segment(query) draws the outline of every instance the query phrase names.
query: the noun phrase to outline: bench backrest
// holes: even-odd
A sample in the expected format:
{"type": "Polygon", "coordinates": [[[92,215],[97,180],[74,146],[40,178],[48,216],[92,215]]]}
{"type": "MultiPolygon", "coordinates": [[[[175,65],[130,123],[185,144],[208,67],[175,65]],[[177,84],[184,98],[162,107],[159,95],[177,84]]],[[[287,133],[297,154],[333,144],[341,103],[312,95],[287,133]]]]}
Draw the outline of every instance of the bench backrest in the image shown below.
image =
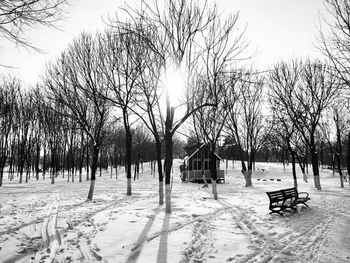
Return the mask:
{"type": "Polygon", "coordinates": [[[267,192],[266,193],[268,196],[270,200],[270,203],[275,203],[282,202],[284,200],[284,196],[282,191],[280,190],[277,191],[267,192]]]}
{"type": "Polygon", "coordinates": [[[293,200],[297,198],[298,197],[298,193],[296,189],[297,188],[287,188],[289,189],[284,189],[282,190],[285,197],[285,199],[289,199],[293,200]]]}

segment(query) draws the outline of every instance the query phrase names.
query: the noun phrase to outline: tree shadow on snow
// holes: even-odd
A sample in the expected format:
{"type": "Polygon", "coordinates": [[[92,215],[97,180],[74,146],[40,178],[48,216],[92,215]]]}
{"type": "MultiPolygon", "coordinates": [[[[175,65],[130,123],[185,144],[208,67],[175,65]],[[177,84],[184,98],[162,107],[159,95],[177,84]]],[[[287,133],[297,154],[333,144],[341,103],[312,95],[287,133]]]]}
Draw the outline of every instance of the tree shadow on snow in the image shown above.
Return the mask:
{"type": "Polygon", "coordinates": [[[149,218],[146,223],[146,224],[143,229],[137,240],[135,244],[131,250],[131,252],[126,261],[127,263],[136,262],[142,250],[144,244],[146,240],[148,234],[154,222],[156,216],[159,212],[160,211],[160,207],[156,207],[158,208],[154,209],[155,214],[147,217],[149,218]]]}
{"type": "Polygon", "coordinates": [[[168,236],[169,232],[170,218],[170,214],[166,213],[165,214],[165,215],[162,228],[159,244],[159,248],[157,258],[157,263],[166,263],[167,261],[168,236]]]}

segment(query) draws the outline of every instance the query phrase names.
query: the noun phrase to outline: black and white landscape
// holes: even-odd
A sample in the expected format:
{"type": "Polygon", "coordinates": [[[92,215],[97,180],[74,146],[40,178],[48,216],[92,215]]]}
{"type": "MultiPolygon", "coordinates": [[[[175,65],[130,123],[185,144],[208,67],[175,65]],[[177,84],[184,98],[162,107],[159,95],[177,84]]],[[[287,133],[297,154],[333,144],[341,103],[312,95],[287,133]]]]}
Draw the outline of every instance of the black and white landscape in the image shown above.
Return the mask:
{"type": "Polygon", "coordinates": [[[0,2],[0,212],[0,262],[155,262],[159,263],[186,262],[350,262],[350,114],[349,92],[350,74],[350,5],[348,0],[221,0],[165,0],[103,1],[81,0],[5,0],[0,2]]]}

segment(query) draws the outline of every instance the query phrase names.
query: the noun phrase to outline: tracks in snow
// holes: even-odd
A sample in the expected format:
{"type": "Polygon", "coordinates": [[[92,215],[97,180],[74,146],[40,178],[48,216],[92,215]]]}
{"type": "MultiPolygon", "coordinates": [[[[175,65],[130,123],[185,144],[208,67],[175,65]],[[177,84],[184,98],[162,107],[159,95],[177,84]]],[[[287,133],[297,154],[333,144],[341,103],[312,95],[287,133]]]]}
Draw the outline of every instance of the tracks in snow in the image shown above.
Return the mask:
{"type": "Polygon", "coordinates": [[[58,230],[57,224],[59,212],[60,204],[60,195],[57,191],[53,196],[53,201],[49,205],[48,210],[41,228],[41,237],[42,239],[40,249],[36,254],[30,258],[36,262],[41,262],[50,263],[54,262],[57,254],[62,243],[61,236],[58,230]]]}
{"type": "MultiPolygon", "coordinates": [[[[261,221],[257,217],[257,221],[254,222],[254,215],[250,213],[249,220],[251,227],[256,227],[256,231],[252,231],[250,239],[252,243],[253,253],[239,259],[237,257],[232,260],[234,262],[245,262],[249,263],[256,262],[323,262],[324,254],[327,250],[328,244],[330,241],[329,237],[335,226],[337,215],[346,211],[346,204],[340,200],[328,200],[326,196],[322,196],[319,207],[313,207],[310,209],[302,209],[300,213],[294,213],[288,217],[272,216],[268,216],[261,221]],[[258,239],[253,238],[255,233],[258,233],[258,239]],[[281,232],[281,229],[285,229],[284,233],[281,232]]],[[[348,212],[346,216],[350,216],[348,212]]]]}
{"type": "Polygon", "coordinates": [[[192,235],[192,239],[183,252],[183,258],[182,262],[215,262],[222,252],[220,249],[230,250],[219,246],[220,238],[227,239],[227,244],[230,244],[229,240],[237,239],[237,235],[243,235],[250,241],[245,254],[235,252],[235,247],[230,248],[233,255],[224,259],[228,262],[244,262],[248,263],[259,262],[321,262],[323,250],[329,242],[328,238],[336,220],[337,213],[340,214],[347,213],[345,209],[346,204],[339,202],[330,201],[325,199],[321,202],[320,207],[316,207],[309,209],[302,209],[299,213],[295,213],[286,217],[274,216],[269,215],[261,216],[251,207],[244,208],[232,205],[222,200],[219,200],[225,208],[209,214],[201,216],[193,225],[192,235]],[[225,229],[220,228],[220,220],[230,220],[231,224],[225,223],[225,229]],[[226,231],[225,233],[217,234],[218,231],[226,231]]]}
{"type": "MultiPolygon", "coordinates": [[[[321,262],[322,248],[326,247],[330,242],[327,238],[332,230],[332,226],[337,216],[343,216],[350,217],[350,213],[345,208],[350,204],[342,202],[341,197],[329,201],[325,195],[318,204],[313,204],[311,209],[302,209],[300,214],[293,214],[289,217],[271,216],[267,214],[259,215],[255,210],[255,204],[244,204],[239,207],[226,202],[224,197],[217,201],[223,206],[205,215],[193,215],[191,219],[186,221],[180,220],[173,222],[169,229],[155,233],[142,239],[141,243],[148,242],[161,236],[165,231],[168,233],[179,230],[187,226],[192,228],[192,237],[188,242],[183,252],[183,262],[215,262],[215,256],[221,253],[218,243],[218,238],[215,234],[219,230],[220,220],[230,220],[225,238],[229,239],[243,233],[249,242],[248,254],[237,254],[233,246],[231,256],[227,257],[225,261],[232,262],[321,262]]],[[[97,222],[91,217],[110,208],[113,214],[115,208],[124,207],[132,203],[139,201],[141,197],[126,198],[124,197],[100,208],[90,211],[84,215],[62,210],[58,213],[60,203],[59,194],[50,205],[42,227],[43,247],[51,247],[45,253],[41,251],[36,254],[42,262],[52,262],[64,250],[69,250],[73,254],[65,253],[65,258],[58,259],[65,262],[100,262],[105,260],[99,255],[99,249],[96,245],[91,243],[93,239],[99,231],[104,231],[105,222],[97,222]],[[65,218],[69,224],[68,228],[57,231],[57,215],[62,218],[61,214],[65,214],[65,218]],[[65,235],[64,242],[60,241],[60,233],[65,235]],[[44,240],[50,240],[49,244],[44,240]]]]}
{"type": "MultiPolygon", "coordinates": [[[[104,231],[108,221],[115,219],[118,214],[117,208],[124,207],[144,199],[144,196],[124,196],[118,200],[114,200],[113,203],[83,217],[80,215],[73,215],[68,222],[69,227],[64,234],[65,244],[62,250],[64,250],[66,257],[62,259],[65,262],[107,262],[99,254],[100,248],[95,244],[91,242],[97,234],[104,231]],[[105,222],[96,222],[96,220],[92,217],[98,213],[109,212],[105,222]]],[[[154,197],[158,194],[156,193],[147,196],[150,198],[154,197]]]]}
{"type": "MultiPolygon", "coordinates": [[[[63,262],[99,262],[104,261],[99,254],[99,249],[96,244],[92,244],[91,241],[99,231],[104,231],[104,227],[107,223],[96,222],[92,217],[101,212],[111,210],[113,215],[109,218],[115,217],[115,213],[114,209],[126,206],[140,200],[144,199],[144,196],[126,196],[107,202],[92,201],[79,204],[61,206],[60,194],[54,193],[46,208],[47,213],[42,218],[42,223],[40,233],[37,237],[30,237],[23,233],[24,237],[20,239],[20,246],[17,250],[19,254],[14,254],[6,263],[14,262],[22,259],[27,258],[26,262],[39,262],[43,263],[56,261],[63,262]]],[[[38,221],[36,220],[31,223],[35,227],[38,221]]],[[[157,195],[156,193],[147,197],[151,198],[157,195]]]]}

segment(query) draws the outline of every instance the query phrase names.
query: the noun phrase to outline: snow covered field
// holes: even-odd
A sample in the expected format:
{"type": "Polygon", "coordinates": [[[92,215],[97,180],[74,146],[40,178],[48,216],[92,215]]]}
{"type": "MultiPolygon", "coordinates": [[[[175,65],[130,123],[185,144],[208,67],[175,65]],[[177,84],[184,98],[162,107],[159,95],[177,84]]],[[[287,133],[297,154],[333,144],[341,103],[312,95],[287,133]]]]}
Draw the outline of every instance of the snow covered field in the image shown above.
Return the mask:
{"type": "Polygon", "coordinates": [[[350,262],[350,191],[348,182],[344,189],[340,189],[338,176],[332,176],[331,171],[321,171],[322,192],[314,189],[312,175],[309,176],[309,183],[302,182],[302,175],[298,173],[299,191],[308,191],[311,199],[308,203],[311,208],[302,208],[299,212],[288,214],[283,217],[278,215],[269,215],[267,191],[284,188],[293,187],[289,166],[284,172],[282,165],[262,163],[257,164],[259,170],[253,176],[253,188],[246,188],[237,163],[234,171],[229,170],[225,184],[218,184],[219,201],[213,200],[210,187],[205,189],[201,188],[202,184],[181,183],[178,170],[179,161],[175,161],[171,214],[164,214],[164,208],[158,206],[158,180],[151,175],[147,164],[138,181],[133,181],[133,196],[126,196],[126,181],[121,171],[118,179],[111,179],[107,173],[97,178],[93,202],[86,202],[89,182],[77,183],[67,183],[65,178],[58,177],[55,185],[51,185],[49,180],[32,180],[26,184],[18,184],[17,178],[12,182],[4,181],[4,186],[0,190],[0,262],[50,262],[55,254],[55,262],[137,262],[142,263],[209,262],[350,262]],[[42,239],[42,229],[44,237],[49,237],[48,250],[42,239]],[[55,226],[55,214],[57,218],[57,232],[55,226]]]}

